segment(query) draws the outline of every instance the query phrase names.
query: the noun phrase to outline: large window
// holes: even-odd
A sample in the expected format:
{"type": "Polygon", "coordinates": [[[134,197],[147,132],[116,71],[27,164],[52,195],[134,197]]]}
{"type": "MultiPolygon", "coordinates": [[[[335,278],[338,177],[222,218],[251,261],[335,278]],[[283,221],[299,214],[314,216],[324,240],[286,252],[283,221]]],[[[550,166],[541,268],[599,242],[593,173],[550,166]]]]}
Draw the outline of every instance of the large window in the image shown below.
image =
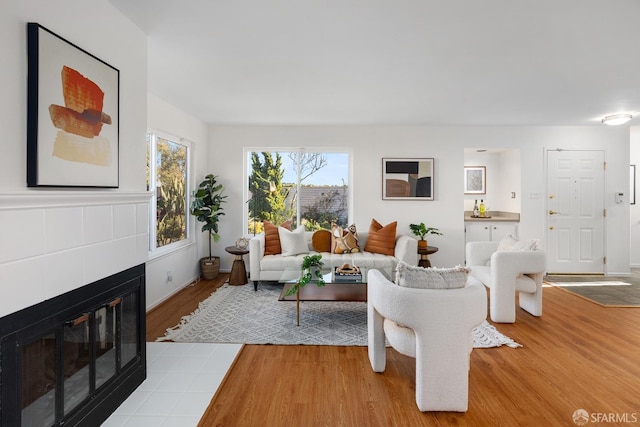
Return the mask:
{"type": "Polygon", "coordinates": [[[171,137],[150,131],[147,135],[147,190],[153,192],[150,210],[150,251],[180,242],[188,238],[188,181],[189,159],[189,144],[179,138],[171,137]]]}
{"type": "Polygon", "coordinates": [[[323,228],[330,228],[331,222],[346,226],[350,217],[349,207],[351,197],[349,183],[349,153],[345,151],[328,152],[323,150],[289,149],[285,150],[247,151],[247,181],[248,197],[246,205],[247,223],[248,234],[256,234],[263,231],[263,221],[267,220],[277,225],[289,220],[293,229],[302,224],[308,231],[323,228]]]}

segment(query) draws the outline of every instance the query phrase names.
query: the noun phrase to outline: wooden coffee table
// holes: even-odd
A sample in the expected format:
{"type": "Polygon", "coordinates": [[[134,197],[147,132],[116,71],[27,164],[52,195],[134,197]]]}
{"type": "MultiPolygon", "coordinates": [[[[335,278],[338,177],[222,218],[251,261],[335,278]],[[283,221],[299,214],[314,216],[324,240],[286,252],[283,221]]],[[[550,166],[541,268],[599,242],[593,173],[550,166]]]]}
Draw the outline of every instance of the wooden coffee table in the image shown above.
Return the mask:
{"type": "Polygon", "coordinates": [[[367,296],[366,271],[362,274],[363,282],[336,283],[333,279],[332,274],[330,271],[322,275],[326,285],[319,287],[314,280],[303,287],[295,294],[286,297],[286,292],[295,284],[300,274],[300,269],[286,269],[281,278],[280,282],[283,283],[283,289],[279,297],[278,301],[296,301],[297,305],[296,310],[297,323],[299,327],[299,301],[306,301],[361,302],[367,302],[367,296]]]}

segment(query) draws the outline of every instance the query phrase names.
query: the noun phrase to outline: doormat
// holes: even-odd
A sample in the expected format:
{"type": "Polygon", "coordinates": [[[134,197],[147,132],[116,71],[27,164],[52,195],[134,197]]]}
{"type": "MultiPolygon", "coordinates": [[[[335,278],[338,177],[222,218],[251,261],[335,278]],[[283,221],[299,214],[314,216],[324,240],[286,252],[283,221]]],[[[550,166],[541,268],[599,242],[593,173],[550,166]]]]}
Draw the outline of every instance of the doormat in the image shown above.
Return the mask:
{"type": "Polygon", "coordinates": [[[559,288],[604,307],[640,307],[640,285],[634,280],[630,278],[628,279],[614,278],[607,280],[586,277],[582,278],[572,277],[563,278],[555,275],[552,280],[548,279],[544,282],[559,288]]]}

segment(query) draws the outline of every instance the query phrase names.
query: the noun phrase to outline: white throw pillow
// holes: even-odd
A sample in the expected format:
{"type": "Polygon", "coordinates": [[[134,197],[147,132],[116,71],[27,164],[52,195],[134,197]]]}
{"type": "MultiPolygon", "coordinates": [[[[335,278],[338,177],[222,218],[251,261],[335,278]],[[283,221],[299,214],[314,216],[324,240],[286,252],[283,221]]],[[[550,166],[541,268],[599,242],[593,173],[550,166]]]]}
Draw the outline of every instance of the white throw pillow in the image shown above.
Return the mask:
{"type": "Polygon", "coordinates": [[[278,231],[281,245],[282,253],[281,251],[282,256],[292,256],[309,252],[308,244],[307,244],[304,227],[301,226],[292,231],[282,227],[278,227],[278,231]]]}
{"type": "Polygon", "coordinates": [[[428,289],[449,289],[462,288],[466,286],[469,269],[461,266],[457,266],[453,268],[425,268],[417,266],[412,266],[400,260],[396,268],[396,284],[406,287],[428,289]]]}
{"type": "Polygon", "coordinates": [[[534,239],[525,241],[521,241],[509,234],[500,241],[496,252],[515,251],[532,251],[536,249],[538,245],[538,241],[534,239]]]}

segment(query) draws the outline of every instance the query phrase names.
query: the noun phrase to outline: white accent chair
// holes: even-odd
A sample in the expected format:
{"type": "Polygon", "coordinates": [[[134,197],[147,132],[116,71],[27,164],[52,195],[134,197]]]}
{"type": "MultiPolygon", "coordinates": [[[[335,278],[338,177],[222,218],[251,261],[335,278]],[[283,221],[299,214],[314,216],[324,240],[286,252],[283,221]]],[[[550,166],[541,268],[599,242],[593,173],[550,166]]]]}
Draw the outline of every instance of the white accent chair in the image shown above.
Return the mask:
{"type": "Polygon", "coordinates": [[[516,310],[515,295],[519,293],[519,304],[521,308],[533,315],[538,317],[542,315],[542,281],[546,266],[546,256],[544,250],[510,251],[497,252],[499,242],[468,242],[465,249],[467,267],[471,270],[470,275],[476,278],[489,288],[490,319],[498,323],[514,323],[516,319],[516,310]]]}
{"type": "Polygon", "coordinates": [[[473,346],[472,330],[486,319],[487,311],[486,290],[480,282],[469,276],[467,287],[455,289],[422,289],[399,286],[385,278],[378,270],[369,270],[368,275],[368,352],[371,365],[375,372],[384,372],[386,364],[386,350],[385,337],[395,350],[416,359],[416,402],[420,411],[467,411],[468,404],[469,359],[473,346]]]}

